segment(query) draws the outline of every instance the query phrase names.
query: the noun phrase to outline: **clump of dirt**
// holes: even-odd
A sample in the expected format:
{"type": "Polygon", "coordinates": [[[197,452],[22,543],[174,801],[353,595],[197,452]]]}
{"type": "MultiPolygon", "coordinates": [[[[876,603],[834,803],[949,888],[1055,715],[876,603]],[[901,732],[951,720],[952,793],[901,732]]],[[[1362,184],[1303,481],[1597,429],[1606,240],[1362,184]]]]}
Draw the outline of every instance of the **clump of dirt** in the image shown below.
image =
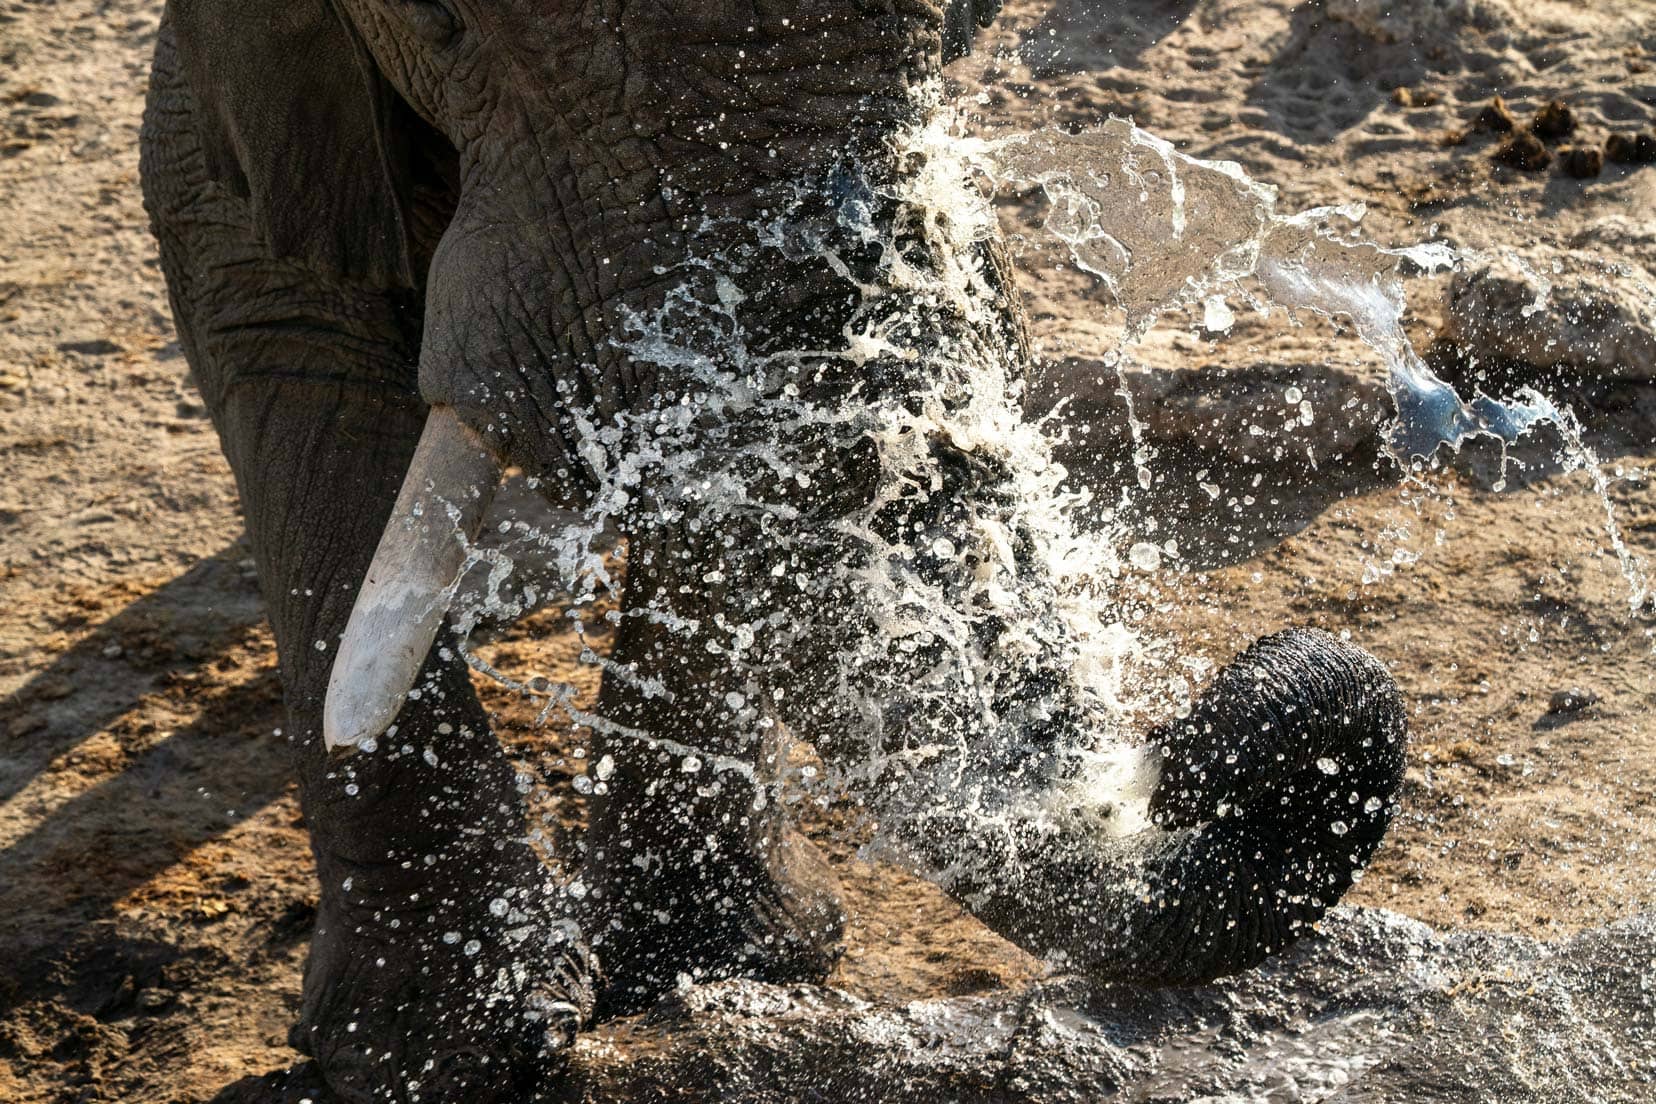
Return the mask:
{"type": "Polygon", "coordinates": [[[1507,104],[1500,96],[1496,96],[1480,110],[1475,120],[1475,125],[1482,129],[1495,133],[1510,133],[1517,129],[1516,120],[1507,104]]]}
{"type": "Polygon", "coordinates": [[[1530,131],[1538,138],[1548,142],[1556,142],[1576,132],[1577,125],[1573,112],[1566,104],[1559,100],[1552,100],[1543,105],[1536,113],[1529,127],[1530,131]]]}
{"type": "Polygon", "coordinates": [[[1566,149],[1561,154],[1562,164],[1567,174],[1576,179],[1589,179],[1598,177],[1603,171],[1605,161],[1604,152],[1596,148],[1579,146],[1566,149]]]}
{"type": "Polygon", "coordinates": [[[1607,140],[1605,150],[1605,157],[1613,163],[1623,165],[1643,165],[1656,164],[1656,133],[1645,133],[1630,135],[1617,133],[1610,136],[1607,140]]]}
{"type": "Polygon", "coordinates": [[[1552,163],[1553,154],[1534,133],[1526,131],[1517,133],[1493,153],[1493,160],[1501,164],[1531,172],[1544,170],[1552,163]]]}

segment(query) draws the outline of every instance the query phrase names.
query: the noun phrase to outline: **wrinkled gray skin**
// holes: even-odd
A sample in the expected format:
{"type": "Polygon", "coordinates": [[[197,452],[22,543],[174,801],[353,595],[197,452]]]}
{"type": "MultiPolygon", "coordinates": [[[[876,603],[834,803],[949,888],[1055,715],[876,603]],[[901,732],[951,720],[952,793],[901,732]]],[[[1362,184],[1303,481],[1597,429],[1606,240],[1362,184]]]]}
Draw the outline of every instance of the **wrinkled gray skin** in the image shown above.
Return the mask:
{"type": "MultiPolygon", "coordinates": [[[[804,182],[822,191],[829,216],[847,163],[876,187],[900,173],[888,139],[920,110],[913,95],[999,6],[982,0],[848,0],[841,2],[434,0],[170,0],[159,40],[143,137],[143,180],[183,343],[237,478],[281,659],[295,772],[321,878],[321,902],[294,1039],[342,1100],[515,1100],[551,1070],[582,1020],[644,1008],[681,976],[819,981],[834,963],[840,919],[830,886],[798,866],[775,813],[733,778],[698,790],[664,754],[601,733],[592,752],[617,764],[609,794],[595,801],[577,904],[555,889],[522,839],[523,801],[453,648],[440,636],[419,685],[378,751],[330,759],[320,721],[332,657],[431,406],[453,409],[499,459],[540,477],[552,496],[579,503],[595,476],[577,452],[571,411],[598,419],[676,401],[676,382],[612,344],[629,311],[646,316],[694,280],[682,266],[706,221],[720,250],[758,250],[741,324],[757,348],[823,348],[835,342],[856,296],[820,259],[762,255],[752,225],[804,182]]],[[[1037,829],[987,842],[917,819],[910,850],[941,868],[973,850],[1026,876],[1001,885],[963,880],[947,887],[1004,934],[1103,977],[1177,981],[1245,968],[1288,942],[1342,893],[1384,832],[1401,767],[1402,712],[1385,671],[1357,650],[1314,633],[1269,639],[1220,680],[1191,719],[1156,733],[1166,757],[1152,810],[1163,828],[1148,845],[1063,847],[1037,829]],[[1313,764],[1331,756],[1343,766],[1338,785],[1313,764]]],[[[626,728],[739,757],[754,755],[753,734],[722,705],[738,674],[645,617],[624,616],[598,712],[626,728]],[[639,676],[660,681],[672,697],[642,694],[639,676]]],[[[708,611],[727,599],[705,581],[710,560],[761,589],[770,575],[762,532],[735,540],[643,514],[619,519],[630,542],[626,608],[708,611]]],[[[930,314],[931,336],[971,355],[1025,356],[1018,310],[997,245],[982,252],[995,304],[986,321],[930,314]]],[[[771,668],[794,672],[792,725],[832,753],[835,703],[809,641],[782,638],[771,668]]],[[[827,441],[841,479],[796,498],[806,522],[851,512],[874,478],[872,453],[827,441]]],[[[1006,490],[1004,474],[963,454],[942,498],[891,524],[937,526],[1006,490]]],[[[993,756],[1007,776],[1047,785],[1063,773],[1050,754],[1067,723],[1061,707],[993,756]]],[[[900,367],[875,362],[858,381],[826,380],[827,394],[910,387],[900,367]]],[[[1064,681],[1037,668],[1000,689],[1010,715],[1064,681]]],[[[832,605],[835,592],[806,588],[775,600],[832,605]]]]}

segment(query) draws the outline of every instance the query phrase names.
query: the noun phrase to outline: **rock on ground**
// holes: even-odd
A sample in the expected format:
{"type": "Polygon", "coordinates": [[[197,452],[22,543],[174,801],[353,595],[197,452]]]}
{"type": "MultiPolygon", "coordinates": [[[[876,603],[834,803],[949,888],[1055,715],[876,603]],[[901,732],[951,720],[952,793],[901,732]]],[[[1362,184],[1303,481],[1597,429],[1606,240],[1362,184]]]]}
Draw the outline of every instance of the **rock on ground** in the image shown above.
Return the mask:
{"type": "Polygon", "coordinates": [[[1466,352],[1482,359],[1514,360],[1538,367],[1572,369],[1591,379],[1646,382],[1656,379],[1656,279],[1649,270],[1620,256],[1615,260],[1587,248],[1537,246],[1502,250],[1482,258],[1452,279],[1445,294],[1445,336],[1466,352]]]}
{"type": "Polygon", "coordinates": [[[1325,10],[1328,18],[1347,22],[1366,35],[1384,43],[1418,43],[1439,41],[1471,29],[1482,32],[1510,26],[1514,22],[1511,10],[1499,0],[1327,0],[1325,10]]]}

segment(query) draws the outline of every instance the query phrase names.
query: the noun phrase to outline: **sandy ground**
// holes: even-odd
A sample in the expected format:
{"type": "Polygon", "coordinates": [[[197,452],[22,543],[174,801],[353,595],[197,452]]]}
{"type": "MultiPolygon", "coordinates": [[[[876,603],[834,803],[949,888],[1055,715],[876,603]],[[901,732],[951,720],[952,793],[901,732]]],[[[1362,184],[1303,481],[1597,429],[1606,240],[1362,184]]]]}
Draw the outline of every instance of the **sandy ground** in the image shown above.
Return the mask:
{"type": "MultiPolygon", "coordinates": [[[[201,1101],[235,1080],[294,1062],[284,1043],[315,900],[303,827],[281,764],[275,663],[240,530],[233,485],[176,344],[136,182],[138,117],[159,4],[153,0],[13,0],[0,9],[0,793],[0,1099],[10,1101],[201,1101]]],[[[1374,395],[1375,357],[1351,336],[1321,323],[1292,328],[1281,319],[1246,318],[1223,340],[1174,318],[1133,351],[1129,371],[1149,426],[1157,482],[1124,513],[1145,539],[1178,539],[1179,555],[1145,578],[1138,617],[1188,655],[1223,660],[1259,633],[1296,622],[1347,632],[1390,664],[1411,702],[1414,736],[1402,821],[1353,898],[1436,923],[1558,935],[1650,908],[1656,900],[1656,687],[1651,614],[1633,611],[1590,475],[1562,470],[1548,443],[1502,455],[1486,446],[1406,480],[1374,451],[1373,413],[1340,397],[1374,395]],[[1303,388],[1320,420],[1293,430],[1289,385],[1303,388]],[[1580,689],[1591,705],[1554,709],[1558,692],[1580,689]]],[[[1282,188],[1285,209],[1364,200],[1369,235],[1397,244],[1435,236],[1480,249],[1582,241],[1650,267],[1656,168],[1609,167],[1595,180],[1495,166],[1496,138],[1471,122],[1497,91],[1522,121],[1555,96],[1576,109],[1584,145],[1656,125],[1656,4],[1472,0],[1431,21],[1359,23],[1375,4],[1278,0],[1019,0],[956,75],[980,129],[1081,124],[1124,113],[1196,156],[1232,158],[1282,188]]],[[[859,861],[845,841],[827,840],[853,912],[850,949],[836,983],[867,998],[896,1000],[1003,985],[1040,971],[921,883],[859,861]]],[[[1038,203],[1014,196],[1003,206],[1007,227],[1023,238],[1027,300],[1046,357],[1045,394],[1073,393],[1098,430],[1065,453],[1078,481],[1109,490],[1129,478],[1114,379],[1100,369],[1119,322],[1036,233],[1038,203]]],[[[1647,384],[1540,377],[1583,416],[1629,551],[1656,559],[1656,398],[1647,384]]],[[[577,734],[533,728],[530,706],[480,679],[503,736],[547,783],[543,814],[556,832],[579,826],[577,734]]],[[[516,626],[483,650],[491,658],[555,671],[591,691],[595,673],[555,610],[516,626]]],[[[1443,278],[1412,280],[1410,331],[1424,347],[1442,323],[1443,278]]]]}

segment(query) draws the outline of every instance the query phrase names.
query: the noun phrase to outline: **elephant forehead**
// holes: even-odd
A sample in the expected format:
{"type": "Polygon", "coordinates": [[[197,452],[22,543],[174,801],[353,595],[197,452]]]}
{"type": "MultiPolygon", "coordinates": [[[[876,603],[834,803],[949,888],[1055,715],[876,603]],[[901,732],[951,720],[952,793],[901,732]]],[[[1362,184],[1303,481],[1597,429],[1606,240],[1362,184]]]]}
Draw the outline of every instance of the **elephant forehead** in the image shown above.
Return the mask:
{"type": "Polygon", "coordinates": [[[668,51],[682,58],[684,49],[699,45],[749,47],[760,50],[795,41],[816,41],[828,47],[837,42],[865,41],[918,22],[940,28],[944,18],[941,6],[928,0],[841,0],[830,5],[811,0],[667,0],[443,0],[462,20],[486,34],[506,33],[523,45],[584,35],[603,29],[643,43],[659,37],[668,51]]]}
{"type": "Polygon", "coordinates": [[[942,12],[923,0],[878,0],[827,5],[794,0],[763,4],[725,0],[661,0],[652,4],[611,0],[580,4],[526,0],[452,0],[470,43],[455,54],[472,58],[462,75],[496,85],[495,103],[550,93],[556,105],[572,114],[596,118],[747,117],[766,108],[792,108],[803,126],[831,100],[841,109],[878,92],[907,89],[919,73],[936,65],[942,12]]]}

